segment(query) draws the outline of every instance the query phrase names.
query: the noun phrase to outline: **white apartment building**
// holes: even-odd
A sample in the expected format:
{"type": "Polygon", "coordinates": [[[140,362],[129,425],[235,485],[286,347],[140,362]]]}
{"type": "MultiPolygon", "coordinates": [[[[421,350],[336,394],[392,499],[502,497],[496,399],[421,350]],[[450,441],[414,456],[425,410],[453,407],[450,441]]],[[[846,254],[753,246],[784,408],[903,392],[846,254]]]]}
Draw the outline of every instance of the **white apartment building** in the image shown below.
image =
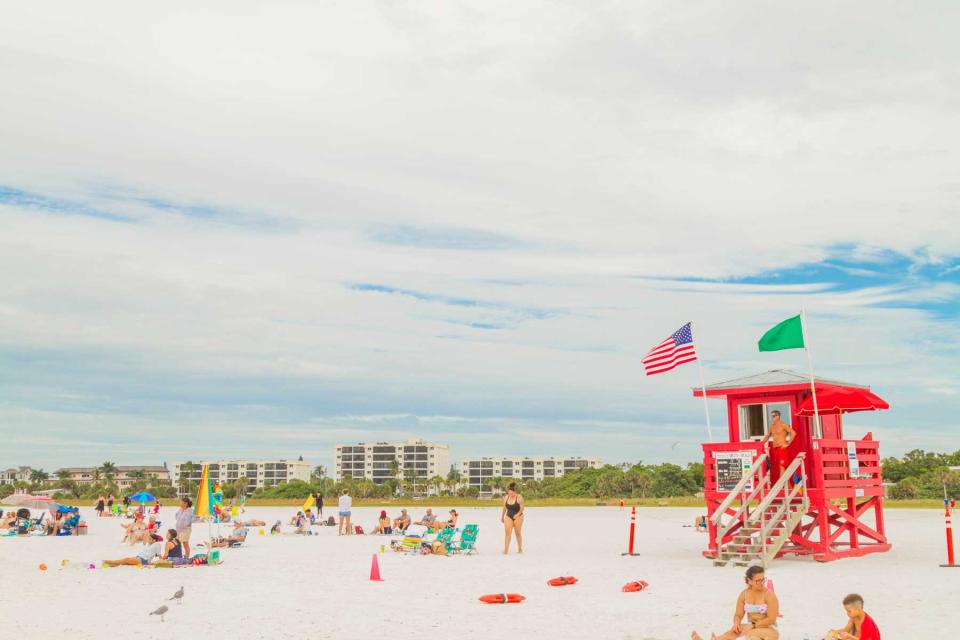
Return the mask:
{"type": "Polygon", "coordinates": [[[427,479],[436,476],[446,477],[450,469],[448,445],[427,443],[420,439],[412,439],[402,443],[378,443],[372,444],[360,443],[353,445],[335,445],[335,480],[340,481],[345,478],[367,479],[379,484],[396,477],[405,478],[427,479]]]}
{"type": "Polygon", "coordinates": [[[180,478],[185,477],[194,484],[200,483],[203,465],[208,465],[210,483],[231,484],[243,476],[248,479],[247,490],[248,495],[258,488],[270,487],[293,480],[310,481],[311,466],[301,458],[297,460],[203,460],[195,462],[189,461],[174,463],[172,468],[171,479],[174,486],[180,487],[180,478]],[[191,465],[190,469],[185,465],[191,465]]]}
{"type": "Polygon", "coordinates": [[[543,480],[547,478],[560,477],[570,472],[585,468],[597,468],[602,466],[602,460],[598,458],[568,457],[481,457],[461,460],[461,482],[483,491],[484,481],[496,477],[508,478],[520,480],[543,480]]]}

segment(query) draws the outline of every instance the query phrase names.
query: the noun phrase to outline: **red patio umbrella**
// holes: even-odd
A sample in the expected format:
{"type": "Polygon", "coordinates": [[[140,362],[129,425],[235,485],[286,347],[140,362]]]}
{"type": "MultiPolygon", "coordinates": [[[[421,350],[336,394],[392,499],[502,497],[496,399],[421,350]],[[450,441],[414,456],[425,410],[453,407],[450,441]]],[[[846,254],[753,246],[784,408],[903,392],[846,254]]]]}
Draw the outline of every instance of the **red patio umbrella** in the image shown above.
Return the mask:
{"type": "MultiPolygon", "coordinates": [[[[819,415],[833,415],[852,412],[889,409],[889,404],[881,398],[867,389],[843,387],[826,387],[817,389],[817,400],[819,415]]],[[[813,399],[811,395],[799,404],[797,412],[799,416],[810,417],[814,415],[813,399]]]]}

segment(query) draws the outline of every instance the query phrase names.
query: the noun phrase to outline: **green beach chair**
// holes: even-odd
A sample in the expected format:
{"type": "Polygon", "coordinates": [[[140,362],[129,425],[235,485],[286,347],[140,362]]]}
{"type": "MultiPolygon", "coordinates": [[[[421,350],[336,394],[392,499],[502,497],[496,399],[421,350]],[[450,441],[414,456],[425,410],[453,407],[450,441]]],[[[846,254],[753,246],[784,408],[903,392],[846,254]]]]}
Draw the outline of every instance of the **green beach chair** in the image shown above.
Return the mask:
{"type": "Polygon", "coordinates": [[[479,531],[478,524],[468,524],[463,529],[460,536],[459,543],[452,547],[452,551],[456,553],[462,553],[468,555],[476,551],[476,542],[479,531]]]}
{"type": "Polygon", "coordinates": [[[454,547],[454,538],[459,529],[452,527],[448,527],[441,530],[436,536],[436,540],[444,543],[445,547],[449,553],[454,547]]]}

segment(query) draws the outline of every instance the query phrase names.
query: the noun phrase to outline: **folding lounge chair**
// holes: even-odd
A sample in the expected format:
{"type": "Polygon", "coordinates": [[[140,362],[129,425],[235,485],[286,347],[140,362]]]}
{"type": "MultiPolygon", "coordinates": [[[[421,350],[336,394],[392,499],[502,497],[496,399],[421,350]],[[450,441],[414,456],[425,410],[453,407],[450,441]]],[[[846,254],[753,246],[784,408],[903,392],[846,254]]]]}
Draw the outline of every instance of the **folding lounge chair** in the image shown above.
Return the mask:
{"type": "Polygon", "coordinates": [[[462,553],[468,555],[476,551],[476,542],[479,532],[477,524],[467,524],[462,531],[458,543],[454,544],[451,551],[455,553],[462,553]]]}

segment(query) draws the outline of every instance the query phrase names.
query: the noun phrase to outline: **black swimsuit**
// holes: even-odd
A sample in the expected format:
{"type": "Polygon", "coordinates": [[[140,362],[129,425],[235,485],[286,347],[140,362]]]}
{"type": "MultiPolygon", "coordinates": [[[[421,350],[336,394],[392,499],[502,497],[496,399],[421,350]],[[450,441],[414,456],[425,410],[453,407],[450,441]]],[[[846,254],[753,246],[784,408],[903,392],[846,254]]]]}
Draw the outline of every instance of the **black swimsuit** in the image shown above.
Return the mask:
{"type": "Polygon", "coordinates": [[[513,521],[519,513],[521,507],[519,503],[519,497],[514,503],[510,503],[505,501],[506,515],[508,517],[513,521]]]}

